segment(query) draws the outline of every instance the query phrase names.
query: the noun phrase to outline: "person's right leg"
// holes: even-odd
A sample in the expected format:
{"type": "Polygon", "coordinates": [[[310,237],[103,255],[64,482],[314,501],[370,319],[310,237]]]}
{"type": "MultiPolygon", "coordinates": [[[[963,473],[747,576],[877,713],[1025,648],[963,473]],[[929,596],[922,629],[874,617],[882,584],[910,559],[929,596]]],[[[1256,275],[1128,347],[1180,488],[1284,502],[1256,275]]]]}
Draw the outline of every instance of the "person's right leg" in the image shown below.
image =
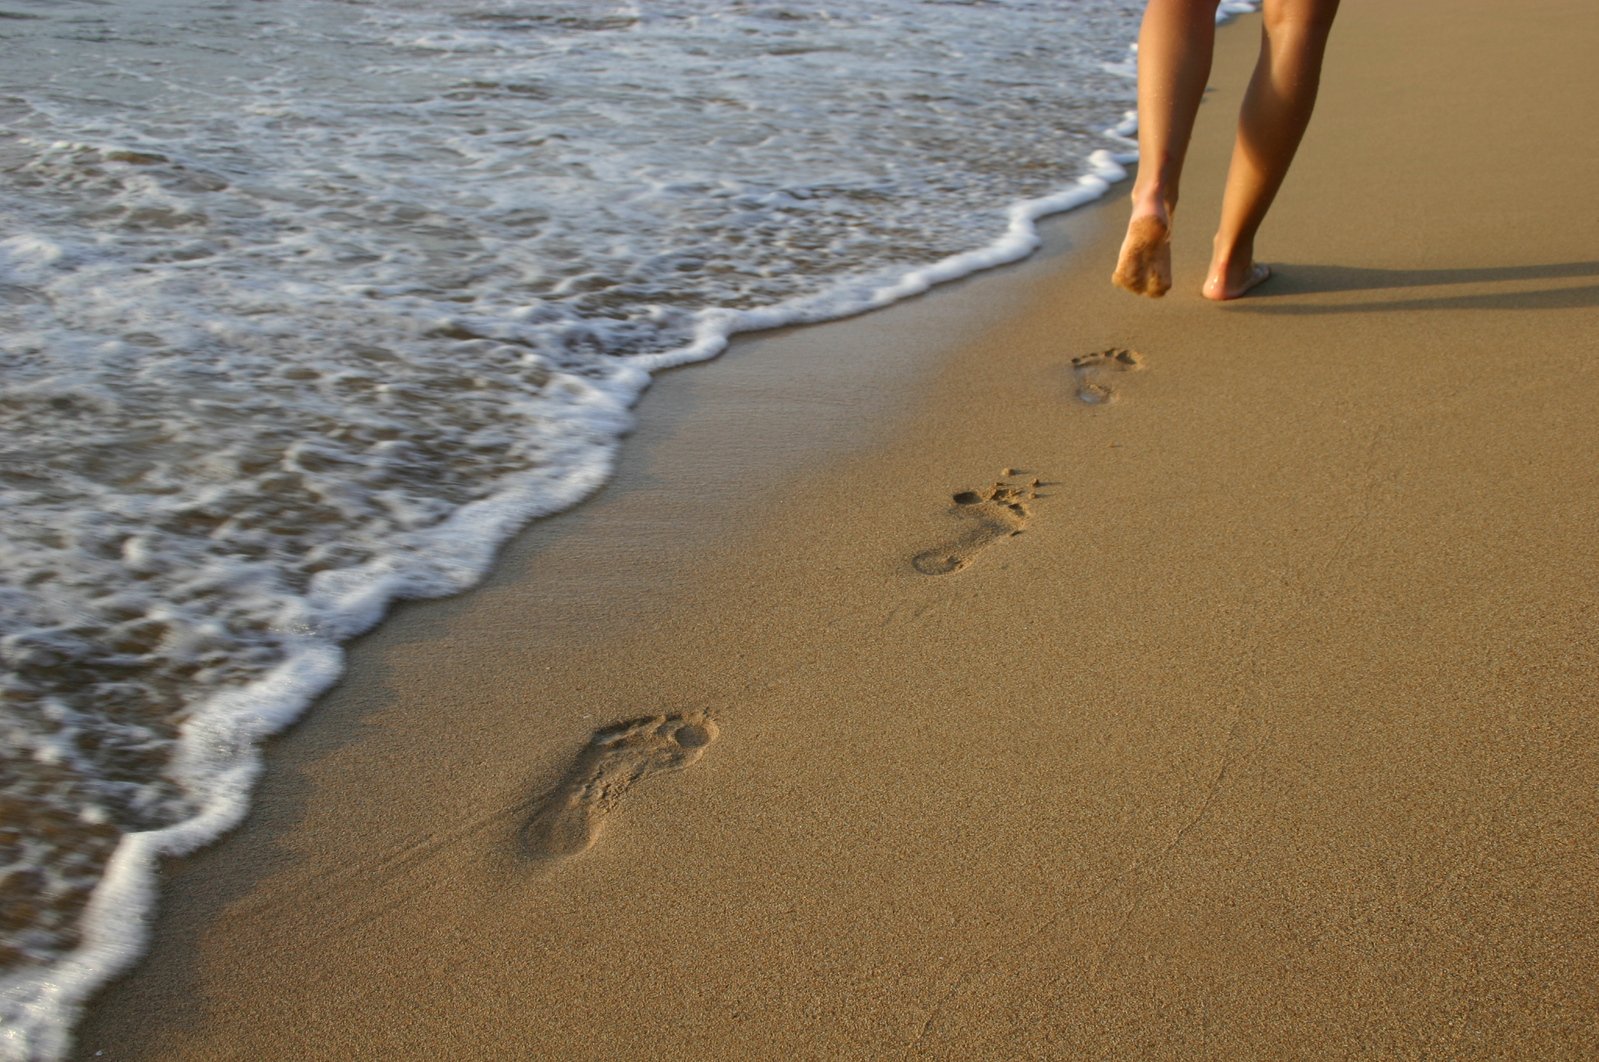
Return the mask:
{"type": "Polygon", "coordinates": [[[1310,119],[1317,93],[1325,46],[1339,0],[1266,0],[1260,55],[1240,113],[1237,137],[1224,193],[1221,222],[1213,244],[1213,258],[1202,292],[1208,298],[1220,301],[1242,296],[1270,276],[1269,269],[1254,260],[1254,241],[1260,225],[1284,179],[1310,119]]]}
{"type": "Polygon", "coordinates": [[[1138,133],[1140,156],[1134,187],[1132,214],[1112,282],[1135,293],[1159,297],[1171,287],[1170,230],[1186,150],[1210,70],[1218,0],[1149,0],[1140,30],[1138,54],[1138,133]]]}

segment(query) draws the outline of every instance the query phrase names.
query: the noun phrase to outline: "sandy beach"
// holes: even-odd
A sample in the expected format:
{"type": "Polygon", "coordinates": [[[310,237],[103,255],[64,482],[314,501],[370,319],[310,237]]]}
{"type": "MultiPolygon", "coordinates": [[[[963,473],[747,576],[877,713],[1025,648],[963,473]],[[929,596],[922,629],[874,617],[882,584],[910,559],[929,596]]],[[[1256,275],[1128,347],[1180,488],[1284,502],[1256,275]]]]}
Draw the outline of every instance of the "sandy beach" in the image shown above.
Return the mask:
{"type": "Polygon", "coordinates": [[[459,598],[404,607],[352,650],[347,678],[272,749],[249,823],[219,845],[166,867],[150,956],[94,1002],[77,1040],[82,1059],[359,1058],[1592,1058],[1599,1054],[1599,415],[1599,218],[1584,191],[1598,181],[1592,4],[1347,0],[1334,36],[1315,123],[1260,242],[1277,275],[1253,297],[1220,307],[1199,298],[1235,111],[1257,47],[1258,15],[1223,28],[1175,228],[1177,286],[1164,301],[1132,298],[1107,282],[1125,219],[1124,190],[1053,222],[1034,258],[851,321],[746,337],[716,363],[666,374],[645,398],[614,483],[591,501],[520,536],[486,586],[459,598]]]}

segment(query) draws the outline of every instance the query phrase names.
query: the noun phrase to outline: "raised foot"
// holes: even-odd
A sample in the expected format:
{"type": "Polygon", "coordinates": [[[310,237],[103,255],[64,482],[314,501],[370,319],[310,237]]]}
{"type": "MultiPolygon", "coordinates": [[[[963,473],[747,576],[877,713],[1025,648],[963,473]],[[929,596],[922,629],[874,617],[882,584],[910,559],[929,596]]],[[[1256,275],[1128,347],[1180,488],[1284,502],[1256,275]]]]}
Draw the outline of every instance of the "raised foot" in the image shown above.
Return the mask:
{"type": "Polygon", "coordinates": [[[1164,295],[1171,287],[1170,227],[1166,219],[1152,214],[1132,219],[1129,225],[1112,279],[1115,285],[1133,293],[1158,298],[1164,295]]]}
{"type": "Polygon", "coordinates": [[[538,860],[560,860],[583,853],[596,842],[608,814],[634,783],[652,774],[683,769],[697,761],[719,732],[714,722],[702,712],[639,718],[597,730],[559,785],[539,799],[518,837],[524,854],[538,860]]]}
{"type": "Polygon", "coordinates": [[[1040,481],[1035,478],[1024,484],[997,482],[985,490],[968,490],[955,493],[952,497],[954,513],[965,522],[964,530],[947,544],[918,554],[912,560],[913,567],[922,574],[935,576],[951,574],[969,566],[976,557],[997,541],[1020,534],[1031,518],[1029,503],[1037,498],[1040,481]]]}
{"type": "Polygon", "coordinates": [[[1110,374],[1128,371],[1141,370],[1144,366],[1143,356],[1129,349],[1113,347],[1072,358],[1072,364],[1076,385],[1076,396],[1082,402],[1093,405],[1107,404],[1117,399],[1117,392],[1108,382],[1110,374]]]}
{"type": "Polygon", "coordinates": [[[1202,294],[1213,301],[1227,301],[1240,298],[1270,278],[1272,274],[1270,267],[1263,263],[1253,262],[1244,277],[1236,283],[1229,284],[1225,270],[1214,270],[1204,286],[1202,294]]]}

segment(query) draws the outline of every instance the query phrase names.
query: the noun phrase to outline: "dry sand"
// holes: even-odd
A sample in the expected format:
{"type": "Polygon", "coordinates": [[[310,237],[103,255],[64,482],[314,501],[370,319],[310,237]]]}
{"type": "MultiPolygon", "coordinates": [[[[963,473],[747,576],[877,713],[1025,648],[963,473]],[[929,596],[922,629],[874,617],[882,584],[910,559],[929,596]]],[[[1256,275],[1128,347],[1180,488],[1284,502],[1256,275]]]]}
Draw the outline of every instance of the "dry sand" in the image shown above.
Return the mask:
{"type": "Polygon", "coordinates": [[[592,502],[521,537],[488,587],[453,601],[407,607],[353,651],[349,678],[274,750],[252,823],[221,845],[167,869],[153,954],[95,1004],[79,1040],[83,1058],[558,1058],[1593,1057],[1599,1054],[1598,792],[1599,384],[1599,138],[1592,125],[1599,8],[1572,0],[1348,0],[1332,44],[1320,113],[1261,243],[1278,274],[1256,297],[1218,308],[1198,297],[1233,113],[1255,47],[1256,18],[1223,31],[1176,228],[1177,289],[1158,303],[1108,285],[1123,216],[1120,198],[1054,223],[1041,256],[852,322],[749,338],[716,365],[668,375],[645,401],[617,483],[592,502]]]}

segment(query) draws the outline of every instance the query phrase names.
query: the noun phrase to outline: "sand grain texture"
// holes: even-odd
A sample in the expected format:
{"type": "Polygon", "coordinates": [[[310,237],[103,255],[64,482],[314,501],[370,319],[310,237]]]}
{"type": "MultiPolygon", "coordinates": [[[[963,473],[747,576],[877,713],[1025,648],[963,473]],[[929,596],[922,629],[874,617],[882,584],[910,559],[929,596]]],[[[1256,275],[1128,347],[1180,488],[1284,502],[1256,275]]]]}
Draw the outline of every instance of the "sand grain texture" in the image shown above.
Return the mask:
{"type": "Polygon", "coordinates": [[[1599,138],[1588,135],[1599,10],[1588,4],[1348,0],[1330,53],[1320,112],[1259,246],[1276,274],[1254,297],[1218,307],[1199,298],[1233,113],[1254,51],[1255,20],[1222,31],[1173,240],[1174,290],[1157,302],[1109,286],[1123,218],[1120,200],[1058,221],[1036,259],[849,322],[748,338],[715,365],[668,375],[646,399],[614,487],[522,536],[491,583],[466,598],[408,607],[355,649],[348,679],[275,748],[251,823],[221,845],[167,869],[152,956],[98,1001],[80,1039],[83,1058],[907,1058],[1594,1057],[1599,1054],[1598,751],[1599,215],[1569,192],[1599,184],[1599,138]],[[579,792],[591,776],[616,780],[601,829],[558,844],[538,823],[538,794],[579,792]],[[713,744],[606,753],[607,727],[674,718],[714,719],[713,744]],[[1020,489],[1024,534],[990,514],[962,538],[959,493],[1020,489]],[[981,540],[981,550],[934,576],[917,569],[922,552],[981,540]],[[1139,352],[1142,373],[1072,360],[1111,349],[1139,352]],[[1083,402],[1085,381],[1126,400],[1083,402]]]}

